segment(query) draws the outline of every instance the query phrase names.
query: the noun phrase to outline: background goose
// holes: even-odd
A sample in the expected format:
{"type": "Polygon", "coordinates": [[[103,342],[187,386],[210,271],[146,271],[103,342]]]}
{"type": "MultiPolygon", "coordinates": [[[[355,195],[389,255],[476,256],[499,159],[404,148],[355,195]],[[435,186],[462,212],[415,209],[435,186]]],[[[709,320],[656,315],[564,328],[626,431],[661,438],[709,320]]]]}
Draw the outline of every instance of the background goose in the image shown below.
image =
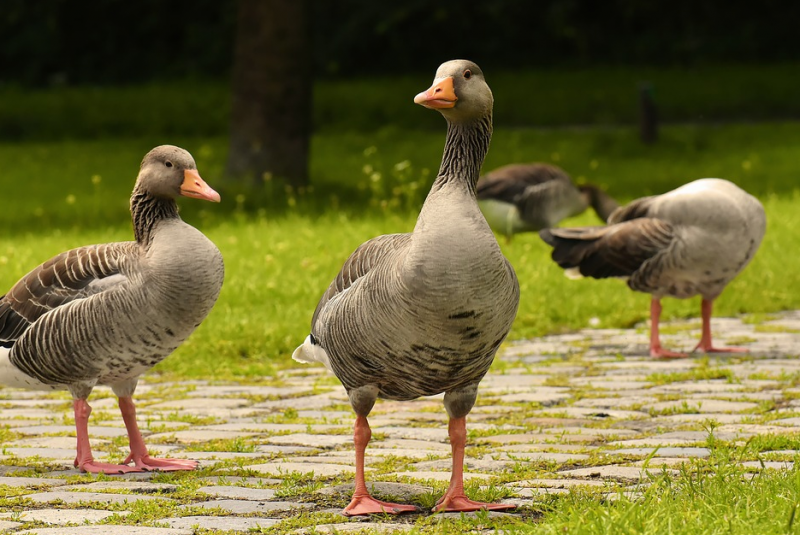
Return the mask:
{"type": "Polygon", "coordinates": [[[581,275],[597,278],[626,277],[631,289],[652,294],[650,354],[654,357],[685,357],[686,354],[667,351],[660,344],[658,325],[661,311],[660,299],[664,296],[687,298],[698,294],[702,296],[702,337],[696,348],[706,352],[746,351],[741,348],[718,348],[713,346],[710,325],[713,301],[725,287],[752,259],[765,233],[766,221],[763,207],[757,199],[730,182],[722,179],[700,179],[662,195],[641,198],[614,212],[607,227],[549,229],[540,231],[541,237],[554,248],[552,257],[563,268],[578,268],[581,275]]]}
{"type": "Polygon", "coordinates": [[[580,214],[591,205],[602,221],[607,221],[611,213],[619,206],[617,202],[596,185],[575,185],[568,174],[562,168],[542,163],[512,164],[500,167],[488,173],[478,182],[477,195],[479,205],[490,226],[494,231],[505,235],[510,240],[515,233],[534,231],[554,227],[563,219],[580,214]]]}
{"type": "Polygon", "coordinates": [[[519,288],[516,277],[476,204],[475,187],[491,136],[492,94],[479,67],[470,61],[457,60],[441,64],[431,88],[415,97],[415,103],[440,111],[449,125],[442,164],[412,233],[379,236],[361,245],[349,258],[320,301],[313,316],[311,336],[292,354],[296,361],[324,363],[343,383],[357,417],[354,428],[356,459],[356,480],[353,498],[343,513],[349,515],[415,510],[413,506],[382,502],[370,497],[364,479],[364,452],[371,435],[367,417],[378,397],[402,401],[445,392],[444,404],[449,416],[449,434],[453,455],[451,483],[435,510],[454,511],[512,508],[502,504],[486,504],[468,500],[463,491],[463,464],[466,439],[466,417],[475,402],[478,384],[489,368],[497,350],[510,328],[518,308],[519,288]]]}
{"type": "Polygon", "coordinates": [[[195,468],[195,461],[150,458],[137,424],[132,396],[140,375],[166,357],[186,339],[209,313],[219,294],[223,279],[223,263],[219,250],[202,233],[180,220],[175,199],[179,195],[219,202],[220,196],[201,179],[191,154],[176,146],[158,146],[145,156],[130,200],[135,241],[86,246],[68,251],[50,259],[26,275],[0,299],[0,384],[31,389],[67,389],[72,393],[77,436],[76,466],[83,471],[113,473],[149,470],[182,470],[195,468]],[[121,466],[93,461],[88,435],[88,420],[91,410],[86,400],[96,384],[110,385],[116,395],[129,438],[131,453],[121,466]]]}

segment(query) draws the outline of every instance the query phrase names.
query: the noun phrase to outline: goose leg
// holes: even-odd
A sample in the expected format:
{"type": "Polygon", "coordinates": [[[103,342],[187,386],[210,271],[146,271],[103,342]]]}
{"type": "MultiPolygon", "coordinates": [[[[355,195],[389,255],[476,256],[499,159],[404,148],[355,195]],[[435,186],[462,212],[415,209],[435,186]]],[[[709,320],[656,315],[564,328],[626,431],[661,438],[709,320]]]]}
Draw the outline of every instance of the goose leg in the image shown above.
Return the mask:
{"type": "Polygon", "coordinates": [[[689,355],[685,353],[674,352],[663,349],[660,342],[659,329],[659,323],[662,307],[659,299],[653,298],[651,301],[651,324],[650,347],[650,356],[654,358],[687,358],[689,355]]]}
{"type": "Polygon", "coordinates": [[[142,472],[140,468],[128,466],[126,464],[120,465],[98,462],[94,461],[89,440],[88,429],[88,420],[91,413],[91,408],[86,400],[87,399],[77,398],[73,400],[73,406],[76,425],[77,443],[77,454],[74,465],[83,472],[113,474],[135,472],[142,472]]]}
{"type": "Polygon", "coordinates": [[[699,343],[692,352],[700,350],[706,353],[721,352],[748,352],[748,348],[738,347],[714,347],[712,343],[711,326],[711,318],[713,307],[713,300],[708,300],[704,298],[701,303],[702,327],[702,335],[699,343]]]}
{"type": "Polygon", "coordinates": [[[136,420],[135,406],[131,397],[121,395],[118,399],[120,409],[128,434],[131,453],[125,460],[125,464],[133,462],[138,471],[165,471],[192,470],[196,468],[198,463],[192,460],[176,459],[162,459],[150,457],[136,420]]]}
{"type": "Polygon", "coordinates": [[[449,423],[449,437],[451,442],[453,465],[450,484],[445,494],[437,503],[433,510],[435,512],[464,512],[480,510],[504,510],[516,508],[514,504],[495,504],[478,502],[468,499],[465,494],[463,484],[463,468],[466,440],[466,416],[455,418],[451,417],[449,423]]]}
{"type": "Polygon", "coordinates": [[[370,495],[365,482],[364,465],[366,447],[371,437],[371,430],[366,416],[358,415],[354,426],[354,437],[356,461],[355,487],[351,502],[343,511],[344,516],[350,516],[385,513],[392,514],[398,514],[404,512],[412,512],[418,509],[414,506],[385,502],[377,500],[370,495]]]}

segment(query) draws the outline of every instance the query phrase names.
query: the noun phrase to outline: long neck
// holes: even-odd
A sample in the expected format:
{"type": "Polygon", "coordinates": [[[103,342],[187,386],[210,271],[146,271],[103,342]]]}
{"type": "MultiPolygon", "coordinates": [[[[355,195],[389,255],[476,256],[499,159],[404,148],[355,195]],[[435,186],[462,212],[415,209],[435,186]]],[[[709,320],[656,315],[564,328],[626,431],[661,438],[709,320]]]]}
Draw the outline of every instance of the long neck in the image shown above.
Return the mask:
{"type": "Polygon", "coordinates": [[[164,199],[155,197],[137,186],[132,193],[130,205],[135,238],[138,243],[146,246],[150,244],[152,240],[152,235],[154,228],[158,222],[167,219],[179,218],[177,205],[173,199],[164,199]]]}
{"type": "Polygon", "coordinates": [[[583,185],[579,187],[589,203],[593,208],[597,214],[602,220],[607,222],[610,216],[620,205],[604,191],[598,187],[593,185],[583,185]]]}
{"type": "Polygon", "coordinates": [[[492,119],[490,114],[476,121],[464,123],[458,123],[448,122],[448,129],[443,157],[438,175],[432,187],[432,191],[440,189],[447,184],[456,181],[465,183],[474,197],[481,167],[488,150],[492,133],[492,119]]]}

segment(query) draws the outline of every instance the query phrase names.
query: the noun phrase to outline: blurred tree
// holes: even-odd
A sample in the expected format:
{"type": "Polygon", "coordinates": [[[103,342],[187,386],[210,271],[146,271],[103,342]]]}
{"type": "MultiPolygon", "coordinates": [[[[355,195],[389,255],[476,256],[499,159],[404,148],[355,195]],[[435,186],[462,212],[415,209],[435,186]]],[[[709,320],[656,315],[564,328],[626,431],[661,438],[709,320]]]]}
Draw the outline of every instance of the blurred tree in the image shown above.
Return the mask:
{"type": "Polygon", "coordinates": [[[282,178],[295,187],[302,187],[308,184],[308,160],[311,108],[311,53],[308,18],[308,0],[239,0],[232,79],[231,130],[227,175],[233,179],[253,179],[259,184],[267,175],[282,178]]]}

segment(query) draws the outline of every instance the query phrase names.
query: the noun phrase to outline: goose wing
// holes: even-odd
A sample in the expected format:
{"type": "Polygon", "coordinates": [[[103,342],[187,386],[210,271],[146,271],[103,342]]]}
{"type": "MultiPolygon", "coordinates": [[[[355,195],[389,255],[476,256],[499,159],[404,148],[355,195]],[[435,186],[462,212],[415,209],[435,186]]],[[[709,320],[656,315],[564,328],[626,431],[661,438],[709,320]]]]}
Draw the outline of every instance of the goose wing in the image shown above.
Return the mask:
{"type": "Polygon", "coordinates": [[[561,268],[578,268],[581,275],[596,278],[631,276],[648,261],[667,251],[675,238],[674,228],[669,223],[659,219],[642,217],[605,227],[555,228],[540,231],[540,235],[544,241],[553,247],[552,258],[561,268]]]}
{"type": "Polygon", "coordinates": [[[316,322],[318,316],[327,303],[335,296],[343,292],[352,286],[354,282],[365,275],[388,254],[400,248],[407,246],[410,242],[411,234],[396,234],[382,235],[369,240],[358,247],[345,262],[341,269],[321,298],[314,313],[312,320],[312,329],[316,322]]]}
{"type": "Polygon", "coordinates": [[[490,172],[477,183],[477,196],[479,200],[492,199],[515,204],[523,194],[530,193],[530,187],[548,189],[547,183],[554,183],[563,182],[572,183],[569,175],[560,168],[545,164],[512,164],[501,167],[490,172]]]}
{"type": "Polygon", "coordinates": [[[138,246],[134,241],[80,247],[60,254],[45,262],[27,274],[10,289],[4,296],[0,297],[0,346],[9,347],[35,322],[46,313],[69,302],[102,292],[122,282],[126,277],[120,273],[120,267],[123,261],[135,253],[138,246]]]}

